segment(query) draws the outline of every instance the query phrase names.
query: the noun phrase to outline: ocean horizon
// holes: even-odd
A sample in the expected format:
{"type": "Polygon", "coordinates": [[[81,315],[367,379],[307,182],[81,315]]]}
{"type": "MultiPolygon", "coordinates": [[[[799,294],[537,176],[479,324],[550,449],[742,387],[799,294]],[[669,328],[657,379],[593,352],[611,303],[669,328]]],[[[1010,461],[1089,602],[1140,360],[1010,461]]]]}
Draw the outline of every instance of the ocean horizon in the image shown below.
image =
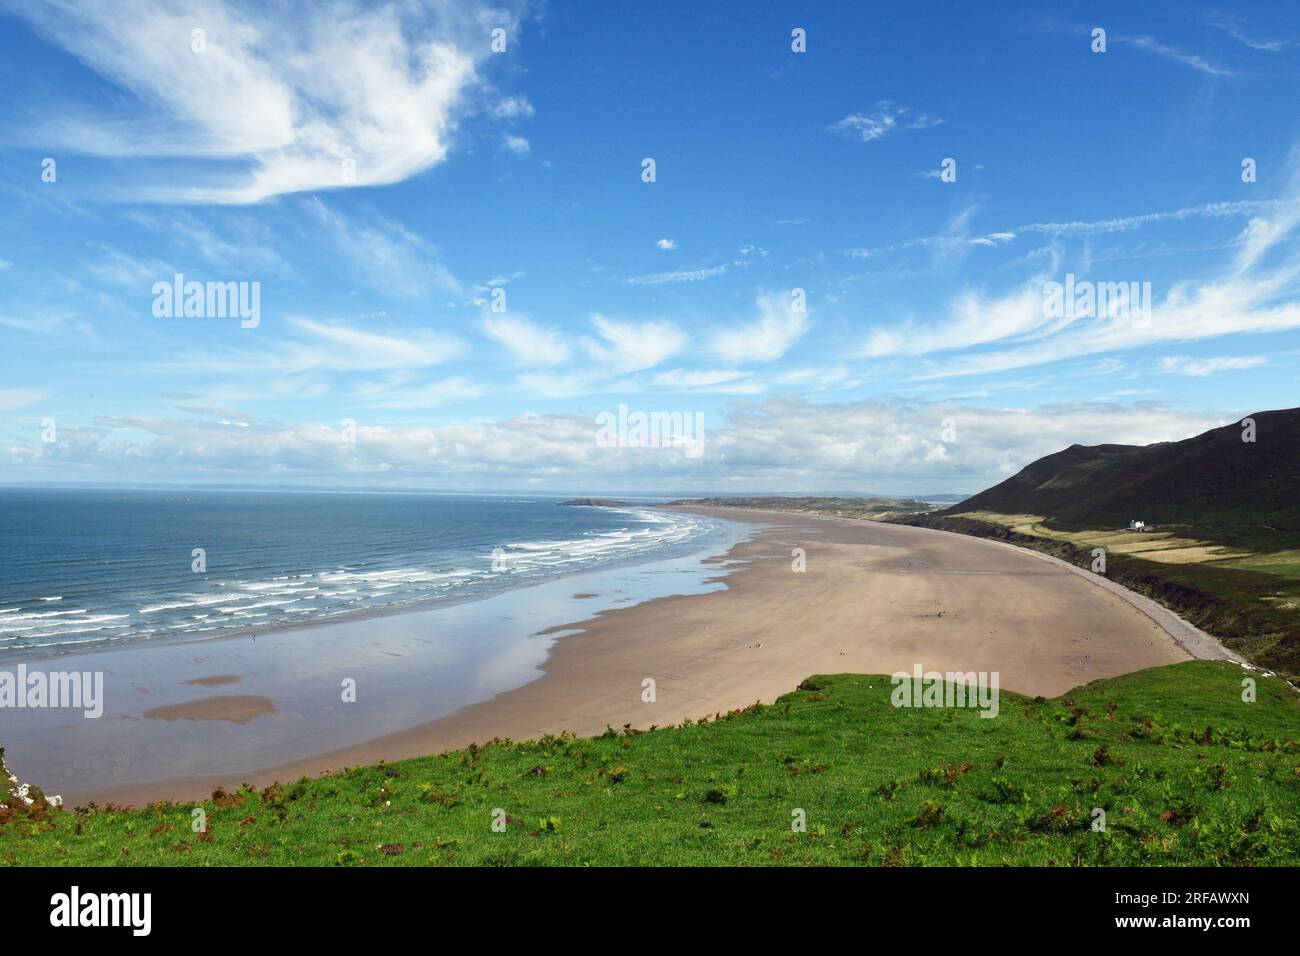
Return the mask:
{"type": "Polygon", "coordinates": [[[0,553],[12,557],[0,564],[0,660],[87,651],[142,643],[224,637],[473,600],[582,572],[684,556],[735,540],[730,523],[712,517],[661,511],[637,503],[617,508],[570,506],[551,496],[344,492],[0,488],[0,553]]]}

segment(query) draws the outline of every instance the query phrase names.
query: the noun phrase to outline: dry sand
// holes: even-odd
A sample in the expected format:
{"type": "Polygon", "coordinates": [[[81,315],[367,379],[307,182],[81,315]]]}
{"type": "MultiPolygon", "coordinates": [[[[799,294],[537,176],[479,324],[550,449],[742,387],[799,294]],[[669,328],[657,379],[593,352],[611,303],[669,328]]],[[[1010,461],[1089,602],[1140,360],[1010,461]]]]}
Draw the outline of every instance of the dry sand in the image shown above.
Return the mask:
{"type": "MultiPolygon", "coordinates": [[[[816,673],[892,673],[899,670],[998,671],[1002,689],[1051,697],[1095,679],[1186,660],[1193,655],[1125,595],[1099,586],[1090,576],[1000,543],[924,529],[855,520],[736,510],[684,509],[773,525],[718,560],[739,568],[726,578],[728,588],[704,595],[664,598],[606,612],[565,629],[578,631],[557,641],[537,680],[441,719],[364,744],[243,775],[243,780],[260,785],[347,766],[432,753],[498,737],[527,738],[569,730],[581,735],[599,734],[607,727],[665,725],[777,698],[816,673]],[[643,703],[643,680],[655,680],[656,702],[643,703]],[[806,571],[793,571],[795,548],[804,549],[806,571]]],[[[157,799],[193,799],[241,781],[224,778],[191,779],[95,793],[96,800],[139,803],[157,799]]],[[[245,712],[234,705],[206,715],[228,720],[245,712]]]]}

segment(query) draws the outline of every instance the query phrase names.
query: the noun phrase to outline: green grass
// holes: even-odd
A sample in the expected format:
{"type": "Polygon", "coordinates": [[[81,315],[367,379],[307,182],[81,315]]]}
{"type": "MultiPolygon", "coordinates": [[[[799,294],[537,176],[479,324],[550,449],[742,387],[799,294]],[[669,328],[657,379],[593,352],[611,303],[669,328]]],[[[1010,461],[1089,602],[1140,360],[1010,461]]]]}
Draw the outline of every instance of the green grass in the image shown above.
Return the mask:
{"type": "Polygon", "coordinates": [[[888,678],[857,675],[816,676],[772,705],[751,707],[711,721],[639,733],[608,731],[604,737],[507,741],[258,790],[244,788],[206,802],[207,833],[193,833],[189,804],[61,812],[42,805],[0,811],[0,859],[10,864],[175,865],[303,864],[308,865],[842,865],[1005,864],[1050,865],[1294,865],[1300,862],[1300,744],[1295,733],[1300,710],[1294,690],[1280,680],[1258,677],[1258,701],[1241,701],[1243,670],[1225,662],[1194,661],[1089,684],[1051,702],[1002,692],[1000,716],[986,720],[973,710],[894,708],[888,678]],[[1106,809],[1107,830],[1092,831],[1093,807],[1106,809]],[[794,810],[806,811],[807,832],[791,832],[794,810]],[[492,832],[497,807],[509,814],[505,832],[492,832]]]}

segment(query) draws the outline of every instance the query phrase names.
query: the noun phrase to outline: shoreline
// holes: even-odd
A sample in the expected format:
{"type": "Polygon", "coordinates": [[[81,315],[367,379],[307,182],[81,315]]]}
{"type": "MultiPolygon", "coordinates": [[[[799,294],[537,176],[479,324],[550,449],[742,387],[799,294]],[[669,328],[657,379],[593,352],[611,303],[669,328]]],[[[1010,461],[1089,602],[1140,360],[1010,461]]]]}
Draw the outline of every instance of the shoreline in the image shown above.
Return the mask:
{"type": "Polygon", "coordinates": [[[356,766],[441,752],[500,737],[521,739],[566,731],[582,736],[601,733],[607,726],[660,727],[777,698],[814,673],[892,673],[920,663],[932,670],[999,671],[1004,689],[1051,697],[1092,680],[1192,658],[1167,630],[1132,602],[1034,554],[969,536],[935,535],[931,529],[784,512],[682,507],[677,509],[766,528],[702,563],[718,565],[720,590],[655,597],[628,607],[609,607],[575,623],[545,628],[554,639],[529,681],[438,718],[361,742],[244,773],[194,774],[167,780],[84,790],[77,801],[124,804],[205,799],[217,786],[266,785],[356,766]],[[792,570],[792,548],[805,549],[807,571],[792,570]],[[655,680],[655,702],[641,700],[645,679],[655,680]]]}
{"type": "Polygon", "coordinates": [[[156,785],[192,797],[196,792],[175,782],[210,778],[234,785],[263,770],[322,756],[435,720],[538,678],[551,645],[591,613],[667,595],[701,593],[721,587],[713,559],[753,532],[749,525],[723,519],[720,532],[699,540],[686,553],[640,561],[622,561],[508,588],[477,600],[435,604],[414,610],[277,630],[263,634],[128,645],[36,660],[26,655],[11,666],[91,675],[100,684],[101,717],[83,720],[80,712],[62,706],[6,709],[1,742],[11,770],[46,792],[64,796],[68,806],[117,798],[119,791],[130,791],[130,803],[149,802],[156,785]]]}
{"type": "MultiPolygon", "coordinates": [[[[666,559],[662,556],[647,559],[639,554],[613,560],[605,566],[530,578],[516,588],[506,588],[502,591],[469,592],[450,596],[432,596],[416,599],[404,604],[375,606],[342,611],[334,615],[312,619],[278,621],[259,626],[232,627],[216,633],[204,633],[200,631],[178,631],[158,639],[134,636],[120,643],[105,641],[87,642],[85,646],[75,644],[53,645],[51,649],[27,648],[11,651],[15,664],[36,661],[50,661],[68,657],[131,651],[152,646],[208,645],[215,642],[254,639],[260,635],[271,637],[283,634],[307,632],[339,624],[361,623],[386,618],[422,613],[484,601],[508,591],[559,582],[566,578],[622,568],[632,568],[666,559]]],[[[614,510],[636,511],[675,510],[656,505],[618,505],[614,510]]],[[[747,524],[718,513],[712,517],[738,524],[747,524]]],[[[9,665],[0,657],[0,671],[9,665]]],[[[577,505],[573,507],[608,507],[601,505],[577,505]]]]}

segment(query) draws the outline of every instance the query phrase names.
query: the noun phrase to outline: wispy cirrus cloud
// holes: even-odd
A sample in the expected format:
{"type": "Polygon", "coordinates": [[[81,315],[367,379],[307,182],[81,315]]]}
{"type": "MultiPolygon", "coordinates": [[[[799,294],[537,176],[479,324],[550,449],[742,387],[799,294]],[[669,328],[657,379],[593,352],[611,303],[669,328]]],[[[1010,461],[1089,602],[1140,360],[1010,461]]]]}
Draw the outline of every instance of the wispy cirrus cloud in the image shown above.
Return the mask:
{"type": "Polygon", "coordinates": [[[654,375],[653,385],[675,390],[751,393],[758,387],[748,381],[752,376],[748,371],[736,369],[675,369],[654,375]]]}
{"type": "MultiPolygon", "coordinates": [[[[29,316],[19,316],[0,314],[0,326],[37,335],[45,335],[66,330],[79,317],[75,311],[41,311],[29,316]]],[[[90,335],[90,326],[83,323],[77,330],[90,335]]]]}
{"type": "Polygon", "coordinates": [[[100,281],[125,288],[146,291],[156,281],[170,278],[175,271],[171,264],[155,257],[141,257],[112,246],[104,245],[99,248],[99,256],[85,265],[86,271],[100,281]]]}
{"type": "Polygon", "coordinates": [[[437,365],[462,355],[467,349],[466,343],[458,337],[424,329],[390,329],[381,331],[339,321],[327,321],[299,316],[289,316],[284,319],[284,326],[298,335],[263,348],[235,348],[183,356],[154,365],[155,369],[247,376],[279,375],[288,377],[314,373],[418,370],[437,365]]]}
{"type": "Polygon", "coordinates": [[[653,368],[684,349],[688,341],[687,336],[674,324],[664,321],[633,322],[614,320],[598,314],[592,316],[591,321],[599,337],[584,337],[581,342],[590,357],[617,374],[653,368]]]}
{"type": "MultiPolygon", "coordinates": [[[[106,97],[93,105],[70,103],[32,135],[43,144],[85,154],[187,160],[167,164],[164,184],[132,194],[137,198],[190,203],[252,203],[289,192],[398,182],[445,160],[459,119],[470,107],[470,94],[479,84],[478,68],[488,54],[484,9],[469,5],[371,5],[345,0],[321,6],[310,4],[268,5],[238,0],[122,0],[111,5],[45,0],[37,3],[5,3],[53,43],[65,48],[138,105],[129,114],[105,112],[106,97]]],[[[491,25],[515,26],[511,11],[497,9],[491,25]]],[[[524,115],[521,102],[505,109],[524,115]]]]}
{"type": "Polygon", "coordinates": [[[1211,25],[1227,34],[1243,45],[1253,50],[1267,52],[1279,52],[1300,45],[1300,38],[1266,38],[1255,34],[1249,33],[1239,17],[1220,14],[1212,14],[1207,18],[1211,25]]]}
{"type": "Polygon", "coordinates": [[[1198,219],[1222,219],[1256,215],[1279,209],[1286,202],[1275,200],[1246,200],[1213,202],[1172,210],[1099,220],[1085,221],[1038,222],[1021,225],[1012,230],[1016,234],[1038,233],[1053,236],[1083,236],[1130,231],[1158,223],[1198,219]]]}
{"type": "Polygon", "coordinates": [[[1199,359],[1182,356],[1167,356],[1160,359],[1159,369],[1162,373],[1204,377],[1223,371],[1245,370],[1262,366],[1268,364],[1268,358],[1264,356],[1218,357],[1199,359]]]}
{"type": "Polygon", "coordinates": [[[462,285],[443,264],[438,248],[395,220],[373,213],[349,216],[327,205],[317,197],[302,203],[312,221],[319,227],[318,234],[327,240],[345,267],[372,290],[392,298],[411,299],[423,297],[436,290],[455,295],[462,294],[462,285]]]}
{"type": "Polygon", "coordinates": [[[1222,78],[1234,75],[1235,71],[1209,61],[1198,55],[1164,43],[1154,37],[1143,35],[1139,36],[1115,36],[1113,42],[1128,44],[1158,57],[1184,65],[1207,75],[1222,78]]]}
{"type": "Polygon", "coordinates": [[[1043,235],[1055,238],[1083,237],[1128,232],[1159,224],[1194,220],[1243,218],[1276,211],[1287,205],[1286,201],[1275,199],[1210,202],[1178,209],[1096,220],[1076,220],[1031,222],[984,234],[955,236],[950,233],[921,237],[876,247],[856,247],[843,250],[843,254],[851,258],[869,258],[889,253],[919,248],[941,249],[945,247],[974,246],[994,247],[1008,243],[1023,235],[1043,235]]]}
{"type": "Polygon", "coordinates": [[[389,389],[371,395],[367,404],[372,408],[401,410],[406,409],[425,409],[449,403],[477,398],[488,390],[485,386],[464,376],[453,376],[422,385],[389,389]]]}
{"type": "Polygon", "coordinates": [[[570,357],[570,349],[562,333],[557,330],[540,326],[526,316],[499,314],[487,316],[483,321],[484,329],[491,338],[506,348],[516,363],[527,366],[551,366],[566,363],[570,357]]]}
{"type": "Polygon", "coordinates": [[[873,329],[857,353],[862,357],[869,358],[908,355],[924,355],[939,352],[956,351],[993,343],[1020,340],[1041,329],[1044,324],[1042,287],[1045,277],[1037,277],[1011,293],[998,297],[985,296],[975,291],[966,291],[952,301],[943,320],[937,323],[925,323],[909,320],[893,327],[873,329]]]}
{"type": "Polygon", "coordinates": [[[810,328],[807,312],[795,309],[791,295],[767,293],[759,296],[757,303],[758,316],[754,321],[719,331],[712,338],[711,349],[726,362],[740,364],[780,359],[810,328]]]}
{"type": "Polygon", "coordinates": [[[629,277],[626,282],[635,285],[659,285],[696,282],[724,275],[729,270],[726,264],[718,266],[693,270],[676,271],[629,277]]]}
{"type": "Polygon", "coordinates": [[[37,388],[10,388],[8,389],[0,389],[0,412],[9,412],[32,405],[50,398],[54,394],[49,389],[37,388]]]}
{"type": "Polygon", "coordinates": [[[935,267],[952,266],[960,263],[968,252],[976,248],[993,248],[1012,242],[1016,237],[1016,231],[1001,231],[972,235],[969,224],[981,207],[973,202],[965,206],[949,219],[942,234],[914,239],[879,247],[861,247],[844,250],[844,254],[852,258],[871,258],[880,254],[922,248],[931,251],[935,267]]]}
{"type": "MultiPolygon", "coordinates": [[[[1221,336],[1280,332],[1300,328],[1300,255],[1295,239],[1300,227],[1300,180],[1297,176],[1285,198],[1251,207],[1269,212],[1251,219],[1230,246],[1233,255],[1214,269],[1171,282],[1163,292],[1153,289],[1149,316],[1138,322],[1131,313],[1058,315],[1045,308],[1045,284],[1061,277],[1041,274],[998,296],[969,290],[954,298],[939,322],[909,320],[900,324],[872,329],[859,352],[869,358],[909,355],[922,356],[967,349],[966,354],[927,361],[917,378],[932,378],[993,373],[1084,356],[1168,343],[1214,339],[1221,336]]],[[[1246,211],[1241,207],[1216,203],[1185,214],[1233,215],[1246,211]]],[[[1132,228],[1158,218],[1149,216],[1110,221],[1108,229],[1132,228]]],[[[1207,375],[1226,366],[1203,366],[1207,375]]],[[[1193,369],[1176,365],[1168,371],[1193,369]]]]}

